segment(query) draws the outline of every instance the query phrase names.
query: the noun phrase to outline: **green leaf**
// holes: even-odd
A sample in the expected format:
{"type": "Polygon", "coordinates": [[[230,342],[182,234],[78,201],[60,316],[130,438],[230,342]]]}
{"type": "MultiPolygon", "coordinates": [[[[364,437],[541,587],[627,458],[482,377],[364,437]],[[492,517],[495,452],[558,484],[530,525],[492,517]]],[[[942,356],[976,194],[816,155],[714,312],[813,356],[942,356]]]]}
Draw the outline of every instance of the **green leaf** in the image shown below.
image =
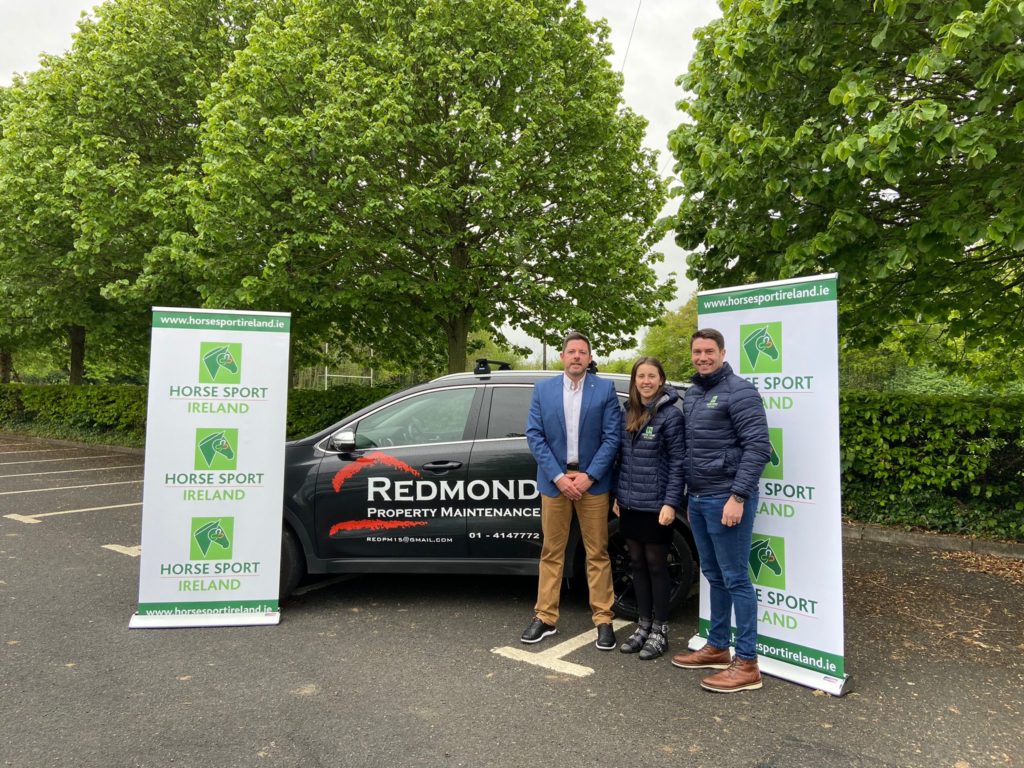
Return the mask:
{"type": "Polygon", "coordinates": [[[884,42],[889,29],[889,24],[886,20],[876,34],[871,38],[871,46],[876,49],[880,48],[884,42]]]}

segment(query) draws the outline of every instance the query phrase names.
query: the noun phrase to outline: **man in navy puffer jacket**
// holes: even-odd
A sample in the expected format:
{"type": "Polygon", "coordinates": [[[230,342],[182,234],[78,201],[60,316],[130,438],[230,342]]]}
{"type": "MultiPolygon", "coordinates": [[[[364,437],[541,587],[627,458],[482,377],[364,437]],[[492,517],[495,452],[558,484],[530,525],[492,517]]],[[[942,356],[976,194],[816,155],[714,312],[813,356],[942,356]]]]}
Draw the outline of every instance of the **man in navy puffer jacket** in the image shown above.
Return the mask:
{"type": "Polygon", "coordinates": [[[718,692],[732,692],[762,687],[757,660],[757,598],[747,570],[759,492],[759,479],[771,453],[765,408],[756,387],[735,374],[725,359],[724,337],[716,329],[701,329],[691,337],[691,359],[698,372],[684,397],[686,444],[685,464],[689,498],[688,515],[700,558],[701,569],[710,586],[710,628],[707,645],[693,653],[675,655],[671,663],[682,668],[712,668],[724,670],[702,680],[702,688],[718,692]],[[735,659],[730,659],[730,615],[734,610],[736,619],[735,659]]]}

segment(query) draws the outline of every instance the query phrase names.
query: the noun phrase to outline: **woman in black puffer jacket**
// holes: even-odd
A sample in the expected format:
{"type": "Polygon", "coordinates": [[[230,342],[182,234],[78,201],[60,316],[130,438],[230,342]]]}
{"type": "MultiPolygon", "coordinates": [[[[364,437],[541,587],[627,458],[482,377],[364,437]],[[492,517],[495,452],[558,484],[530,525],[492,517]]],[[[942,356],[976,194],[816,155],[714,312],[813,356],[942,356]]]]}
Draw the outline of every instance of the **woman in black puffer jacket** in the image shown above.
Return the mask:
{"type": "Polygon", "coordinates": [[[663,654],[667,647],[669,593],[668,551],[671,544],[676,513],[681,507],[684,491],[684,422],[682,412],[674,405],[680,398],[674,389],[666,385],[666,375],[660,362],[654,357],[641,357],[632,368],[628,403],[625,409],[613,511],[620,517],[620,529],[628,544],[639,617],[638,629],[619,647],[623,653],[639,653],[639,659],[653,659],[663,654]]]}

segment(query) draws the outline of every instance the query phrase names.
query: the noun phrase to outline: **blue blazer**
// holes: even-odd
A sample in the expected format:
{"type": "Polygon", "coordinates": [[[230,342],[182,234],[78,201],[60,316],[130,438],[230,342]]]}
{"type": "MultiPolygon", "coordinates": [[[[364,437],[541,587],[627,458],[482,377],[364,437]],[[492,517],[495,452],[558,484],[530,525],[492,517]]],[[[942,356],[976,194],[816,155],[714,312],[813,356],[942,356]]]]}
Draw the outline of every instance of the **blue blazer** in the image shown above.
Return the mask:
{"type": "MultiPolygon", "coordinates": [[[[609,492],[612,485],[612,470],[618,451],[621,433],[621,412],[613,383],[588,372],[584,378],[578,441],[580,471],[590,474],[597,479],[588,492],[598,494],[609,492]]],[[[538,466],[537,479],[539,492],[550,497],[558,497],[560,493],[553,479],[566,471],[567,443],[563,396],[564,374],[535,383],[526,428],[527,442],[538,466]]]]}

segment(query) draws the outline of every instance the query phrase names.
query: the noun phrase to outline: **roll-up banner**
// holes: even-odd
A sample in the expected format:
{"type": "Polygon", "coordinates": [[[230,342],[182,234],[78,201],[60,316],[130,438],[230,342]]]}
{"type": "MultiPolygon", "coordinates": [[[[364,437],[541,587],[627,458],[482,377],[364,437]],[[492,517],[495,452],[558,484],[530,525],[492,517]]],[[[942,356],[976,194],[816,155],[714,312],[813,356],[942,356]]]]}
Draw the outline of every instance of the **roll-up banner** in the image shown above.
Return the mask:
{"type": "MultiPolygon", "coordinates": [[[[700,292],[698,296],[698,326],[721,330],[726,340],[726,358],[736,373],[757,386],[766,407],[772,453],[760,482],[760,496],[748,568],[758,601],[758,648],[760,667],[765,673],[839,696],[846,692],[848,679],[844,663],[844,637],[839,430],[837,306],[837,275],[827,275],[700,292]]],[[[690,639],[690,648],[703,647],[709,632],[710,606],[708,583],[701,577],[699,634],[690,639]]]]}
{"type": "Polygon", "coordinates": [[[154,307],[153,312],[145,458],[138,610],[128,623],[131,628],[154,628],[275,624],[281,619],[278,606],[290,314],[278,313],[154,307]]]}

